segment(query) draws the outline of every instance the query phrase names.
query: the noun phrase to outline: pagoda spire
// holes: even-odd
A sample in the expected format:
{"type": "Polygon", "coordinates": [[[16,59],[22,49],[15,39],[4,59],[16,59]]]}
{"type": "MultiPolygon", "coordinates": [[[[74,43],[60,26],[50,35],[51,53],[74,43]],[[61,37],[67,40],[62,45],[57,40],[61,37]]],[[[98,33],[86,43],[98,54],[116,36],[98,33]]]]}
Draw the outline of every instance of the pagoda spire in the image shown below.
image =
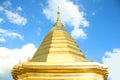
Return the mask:
{"type": "Polygon", "coordinates": [[[58,6],[57,17],[57,21],[60,20],[60,10],[58,6]]]}
{"type": "Polygon", "coordinates": [[[88,62],[84,55],[72,37],[66,30],[64,27],[64,26],[60,20],[60,12],[59,7],[58,7],[56,22],[48,33],[43,40],[32,58],[32,59],[29,57],[27,62],[21,63],[21,61],[16,65],[14,66],[11,72],[14,79],[15,80],[107,80],[108,73],[107,68],[107,67],[102,64],[95,62],[92,58],[92,62],[88,62]]]}

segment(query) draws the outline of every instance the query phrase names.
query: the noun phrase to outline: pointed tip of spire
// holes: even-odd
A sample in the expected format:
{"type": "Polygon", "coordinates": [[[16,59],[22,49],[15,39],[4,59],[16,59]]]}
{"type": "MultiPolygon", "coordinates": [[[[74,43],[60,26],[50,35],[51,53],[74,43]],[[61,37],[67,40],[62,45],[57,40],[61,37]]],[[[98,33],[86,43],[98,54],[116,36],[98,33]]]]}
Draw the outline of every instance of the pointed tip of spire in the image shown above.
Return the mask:
{"type": "Polygon", "coordinates": [[[60,20],[60,9],[58,5],[57,17],[57,20],[60,20]]]}

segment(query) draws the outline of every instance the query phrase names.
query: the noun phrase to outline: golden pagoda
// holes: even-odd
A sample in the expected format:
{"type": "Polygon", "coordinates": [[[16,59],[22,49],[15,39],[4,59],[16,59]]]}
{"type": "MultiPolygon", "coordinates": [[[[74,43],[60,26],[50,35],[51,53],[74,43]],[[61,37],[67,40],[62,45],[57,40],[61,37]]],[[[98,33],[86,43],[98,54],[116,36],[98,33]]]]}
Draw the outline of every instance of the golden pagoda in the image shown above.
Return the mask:
{"type": "Polygon", "coordinates": [[[33,59],[30,59],[26,62],[15,65],[12,70],[12,75],[14,79],[15,80],[107,80],[108,73],[107,68],[107,67],[100,63],[94,62],[90,62],[86,59],[84,55],[76,43],[66,30],[63,24],[61,23],[60,18],[60,13],[59,8],[57,14],[57,19],[55,23],[49,33],[46,35],[41,44],[32,58],[33,59]]]}

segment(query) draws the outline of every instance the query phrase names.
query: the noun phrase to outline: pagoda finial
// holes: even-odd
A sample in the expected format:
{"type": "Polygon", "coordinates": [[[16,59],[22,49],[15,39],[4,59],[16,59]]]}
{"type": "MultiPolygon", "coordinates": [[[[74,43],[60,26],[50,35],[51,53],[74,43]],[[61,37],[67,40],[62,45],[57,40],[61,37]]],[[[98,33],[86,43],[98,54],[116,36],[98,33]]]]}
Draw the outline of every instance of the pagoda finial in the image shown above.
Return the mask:
{"type": "Polygon", "coordinates": [[[57,20],[60,20],[60,10],[58,5],[57,17],[57,20]]]}

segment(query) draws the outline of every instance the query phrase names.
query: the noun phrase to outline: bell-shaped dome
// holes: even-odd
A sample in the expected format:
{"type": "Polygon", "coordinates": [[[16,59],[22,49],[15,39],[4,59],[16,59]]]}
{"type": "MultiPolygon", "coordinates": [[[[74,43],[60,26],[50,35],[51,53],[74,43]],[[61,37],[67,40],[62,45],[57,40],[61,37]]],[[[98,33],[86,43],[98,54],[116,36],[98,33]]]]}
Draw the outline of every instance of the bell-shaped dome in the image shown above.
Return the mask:
{"type": "Polygon", "coordinates": [[[58,14],[56,23],[55,23],[50,31],[46,36],[42,42],[38,49],[31,60],[33,62],[46,62],[59,63],[74,62],[85,62],[87,61],[83,54],[79,48],[76,43],[66,30],[63,24],[61,23],[60,18],[60,11],[58,10],[57,14],[58,14]]]}

